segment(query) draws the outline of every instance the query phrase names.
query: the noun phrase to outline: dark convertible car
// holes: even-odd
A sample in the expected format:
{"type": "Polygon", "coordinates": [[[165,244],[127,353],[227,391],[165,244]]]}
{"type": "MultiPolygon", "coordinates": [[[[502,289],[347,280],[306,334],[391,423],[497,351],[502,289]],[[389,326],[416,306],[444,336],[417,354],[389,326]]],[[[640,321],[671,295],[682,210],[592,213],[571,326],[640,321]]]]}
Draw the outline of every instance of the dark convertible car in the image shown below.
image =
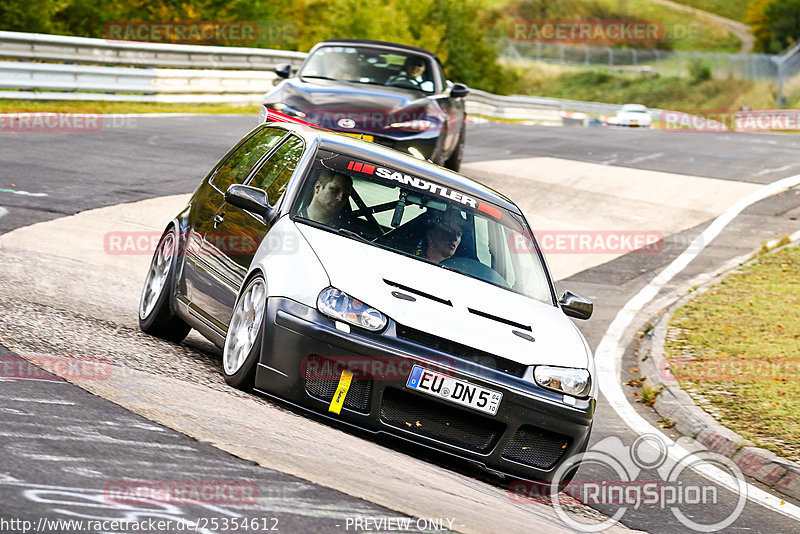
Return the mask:
{"type": "Polygon", "coordinates": [[[465,98],[469,91],[466,85],[446,81],[440,60],[430,52],[420,48],[378,41],[342,40],[321,42],[314,46],[294,77],[288,64],[279,65],[275,71],[283,80],[265,96],[265,107],[329,129],[375,142],[405,152],[416,152],[436,163],[457,171],[460,165],[465,139],[465,98]]]}

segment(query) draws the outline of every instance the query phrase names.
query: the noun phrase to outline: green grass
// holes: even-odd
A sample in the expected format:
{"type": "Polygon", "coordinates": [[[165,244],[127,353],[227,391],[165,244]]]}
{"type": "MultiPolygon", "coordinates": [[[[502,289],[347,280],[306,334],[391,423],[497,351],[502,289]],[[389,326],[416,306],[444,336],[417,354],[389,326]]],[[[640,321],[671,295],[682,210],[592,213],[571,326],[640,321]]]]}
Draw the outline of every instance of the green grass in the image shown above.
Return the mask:
{"type": "MultiPolygon", "coordinates": [[[[512,1],[502,5],[499,1],[492,9],[492,0],[483,0],[488,9],[492,10],[495,25],[493,31],[498,36],[508,36],[508,26],[512,21],[525,20],[639,20],[659,23],[663,28],[663,40],[655,45],[650,43],[617,44],[613,46],[626,47],[653,47],[673,50],[719,52],[738,52],[741,42],[734,34],[714,22],[693,17],[684,11],[647,0],[565,0],[557,2],[548,2],[544,0],[512,1]]],[[[596,43],[597,46],[607,46],[602,43],[596,43]]]]}
{"type": "Polygon", "coordinates": [[[673,50],[690,51],[726,52],[735,53],[739,51],[741,42],[737,37],[726,29],[710,21],[697,19],[682,11],[646,0],[625,0],[629,16],[661,22],[673,50]]]}
{"type": "Polygon", "coordinates": [[[713,13],[721,16],[727,18],[741,22],[745,22],[745,15],[749,1],[747,0],[672,0],[678,3],[713,13]]]}
{"type": "Polygon", "coordinates": [[[724,425],[761,446],[793,460],[800,460],[800,276],[800,248],[793,247],[761,255],[756,262],[735,272],[676,311],[669,322],[665,353],[670,362],[670,369],[685,389],[724,425]]]}
{"type": "Polygon", "coordinates": [[[35,101],[13,100],[0,100],[0,113],[29,112],[85,113],[90,114],[113,113],[204,113],[257,115],[260,105],[198,104],[137,103],[115,102],[71,101],[35,101]]]}
{"type": "Polygon", "coordinates": [[[669,75],[647,72],[618,71],[605,68],[588,68],[567,67],[537,63],[517,67],[521,77],[520,88],[524,94],[619,104],[638,103],[651,107],[684,111],[711,110],[735,110],[746,104],[754,109],[771,109],[775,106],[773,85],[767,82],[758,82],[729,79],[694,80],[687,76],[669,75]]]}

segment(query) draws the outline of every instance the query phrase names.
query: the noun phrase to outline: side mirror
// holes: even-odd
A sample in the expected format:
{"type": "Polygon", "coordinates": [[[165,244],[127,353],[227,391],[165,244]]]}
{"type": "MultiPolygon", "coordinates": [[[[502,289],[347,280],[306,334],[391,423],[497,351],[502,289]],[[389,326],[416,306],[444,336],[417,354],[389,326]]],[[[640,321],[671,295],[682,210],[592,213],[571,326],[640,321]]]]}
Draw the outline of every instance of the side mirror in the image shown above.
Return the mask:
{"type": "Polygon", "coordinates": [[[274,71],[278,77],[285,79],[289,78],[291,73],[291,65],[287,63],[282,63],[275,66],[274,71]]]}
{"type": "Polygon", "coordinates": [[[559,301],[559,303],[563,311],[566,315],[577,319],[586,320],[592,316],[593,312],[593,305],[592,301],[576,293],[566,290],[559,301]]]}
{"type": "Polygon", "coordinates": [[[225,200],[232,205],[262,216],[269,221],[272,219],[274,209],[270,205],[268,195],[264,190],[250,186],[236,184],[232,184],[227,190],[225,194],[225,200]]]}
{"type": "Polygon", "coordinates": [[[469,93],[469,89],[467,85],[460,83],[456,83],[452,85],[450,92],[450,96],[453,98],[462,98],[466,97],[469,93]]]}

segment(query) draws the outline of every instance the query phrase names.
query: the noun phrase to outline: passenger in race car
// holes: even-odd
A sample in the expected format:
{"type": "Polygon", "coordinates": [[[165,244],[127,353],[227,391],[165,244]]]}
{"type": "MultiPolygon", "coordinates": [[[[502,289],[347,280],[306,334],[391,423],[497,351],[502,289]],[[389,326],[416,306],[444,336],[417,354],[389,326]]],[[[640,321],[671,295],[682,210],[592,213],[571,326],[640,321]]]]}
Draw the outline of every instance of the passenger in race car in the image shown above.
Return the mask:
{"type": "Polygon", "coordinates": [[[389,78],[385,85],[393,85],[418,88],[423,81],[422,76],[425,70],[425,62],[422,58],[413,56],[408,56],[405,61],[403,71],[389,78]]]}
{"type": "Polygon", "coordinates": [[[453,213],[448,212],[448,215],[437,217],[427,229],[421,251],[424,251],[424,257],[429,260],[434,262],[439,263],[453,256],[458,248],[467,223],[457,212],[453,213]]]}
{"type": "Polygon", "coordinates": [[[346,174],[336,172],[328,169],[323,169],[318,177],[313,189],[313,196],[309,204],[299,210],[298,214],[303,217],[318,222],[334,226],[339,226],[334,224],[349,200],[352,188],[352,178],[346,174]]]}

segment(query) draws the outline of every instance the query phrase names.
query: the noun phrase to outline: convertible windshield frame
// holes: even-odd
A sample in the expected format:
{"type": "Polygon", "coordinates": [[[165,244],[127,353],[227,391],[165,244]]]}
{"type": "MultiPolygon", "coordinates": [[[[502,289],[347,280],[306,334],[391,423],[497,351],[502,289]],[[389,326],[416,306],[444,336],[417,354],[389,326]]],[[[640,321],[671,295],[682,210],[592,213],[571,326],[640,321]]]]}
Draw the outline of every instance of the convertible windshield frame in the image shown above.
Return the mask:
{"type": "Polygon", "coordinates": [[[318,79],[348,83],[386,87],[411,91],[428,95],[442,93],[443,81],[439,63],[435,57],[423,52],[375,45],[354,43],[328,43],[315,48],[304,61],[296,75],[301,79],[318,79]],[[409,84],[386,84],[393,76],[404,71],[404,58],[411,58],[425,63],[425,68],[419,88],[409,84]]]}

